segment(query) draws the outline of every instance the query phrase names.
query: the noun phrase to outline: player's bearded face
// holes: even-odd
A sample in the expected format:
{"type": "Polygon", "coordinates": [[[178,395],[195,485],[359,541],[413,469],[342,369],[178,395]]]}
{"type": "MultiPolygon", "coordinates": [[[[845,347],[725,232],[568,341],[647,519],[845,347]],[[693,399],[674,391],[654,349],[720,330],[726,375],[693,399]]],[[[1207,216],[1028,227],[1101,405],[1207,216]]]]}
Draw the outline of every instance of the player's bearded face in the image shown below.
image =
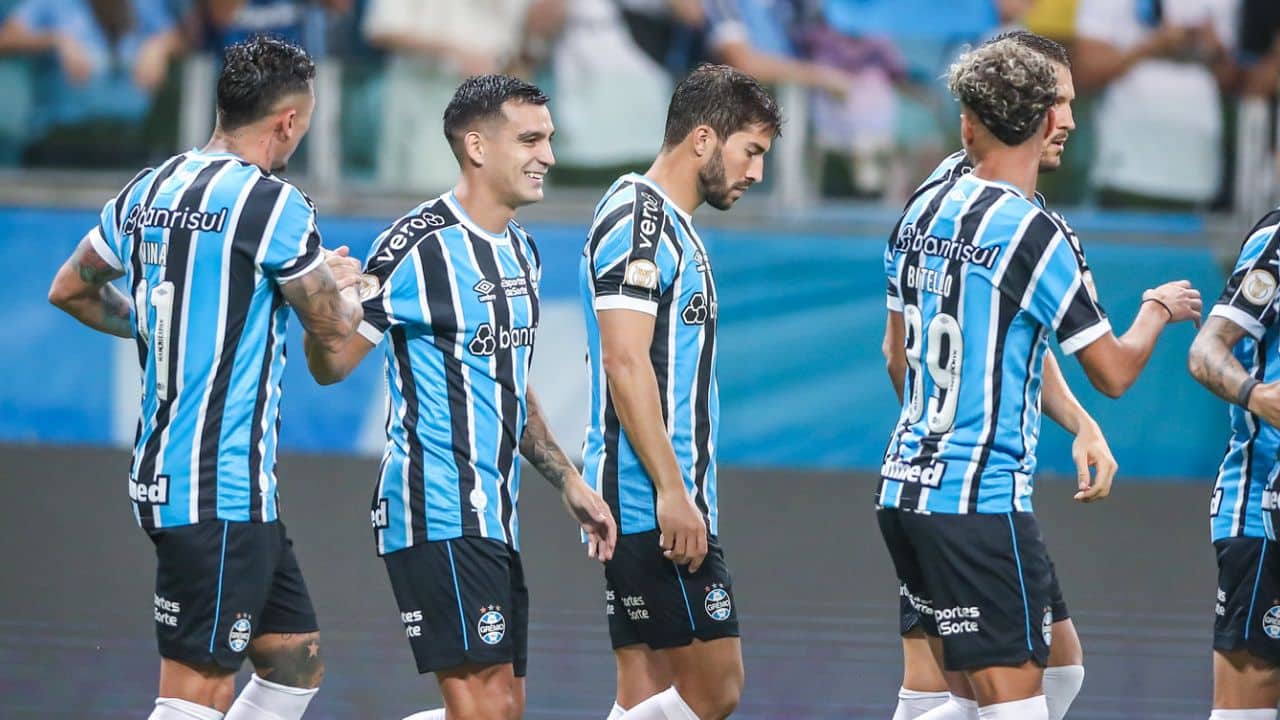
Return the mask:
{"type": "Polygon", "coordinates": [[[699,171],[698,178],[701,191],[707,203],[718,210],[728,210],[749,188],[763,178],[763,156],[771,144],[773,134],[762,128],[756,128],[732,134],[725,142],[719,144],[699,171]]]}
{"type": "Polygon", "coordinates": [[[1041,156],[1040,171],[1045,172],[1058,169],[1062,163],[1062,157],[1069,134],[1076,128],[1070,103],[1075,99],[1074,87],[1070,68],[1062,64],[1053,63],[1057,80],[1057,100],[1054,106],[1055,125],[1041,156]]]}

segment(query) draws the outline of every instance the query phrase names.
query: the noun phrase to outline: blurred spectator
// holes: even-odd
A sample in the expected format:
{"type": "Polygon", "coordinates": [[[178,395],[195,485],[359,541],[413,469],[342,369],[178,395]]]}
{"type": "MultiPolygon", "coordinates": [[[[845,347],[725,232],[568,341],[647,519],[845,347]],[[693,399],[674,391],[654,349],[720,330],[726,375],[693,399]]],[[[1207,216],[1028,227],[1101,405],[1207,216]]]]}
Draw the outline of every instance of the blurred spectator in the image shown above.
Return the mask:
{"type": "Polygon", "coordinates": [[[1231,84],[1235,68],[1228,49],[1234,42],[1234,0],[1081,0],[1077,16],[1078,39],[1072,72],[1078,91],[1102,90],[1096,113],[1097,151],[1092,179],[1103,205],[1137,205],[1151,207],[1204,207],[1218,194],[1223,174],[1223,107],[1218,87],[1231,84]]]}
{"type": "Polygon", "coordinates": [[[464,2],[427,2],[423,0],[371,0],[364,21],[364,34],[372,45],[387,50],[391,57],[387,71],[377,174],[380,182],[408,191],[445,190],[457,175],[456,161],[443,135],[441,111],[448,103],[459,81],[468,76],[528,67],[546,53],[563,20],[566,0],[468,0],[464,2]]]}
{"type": "Polygon", "coordinates": [[[798,3],[787,0],[704,0],[708,29],[708,45],[712,56],[720,62],[733,66],[768,84],[792,83],[808,87],[818,88],[842,97],[847,94],[851,80],[847,73],[836,68],[800,59],[791,37],[800,20],[798,3]]]}
{"type": "Polygon", "coordinates": [[[314,54],[319,50],[315,47],[317,39],[307,32],[308,12],[319,7],[336,12],[350,11],[355,0],[197,0],[207,28],[209,45],[216,50],[221,50],[231,45],[259,34],[272,35],[304,47],[314,54]]]}
{"type": "Polygon", "coordinates": [[[1035,0],[994,0],[998,24],[996,28],[989,33],[987,37],[994,37],[1002,33],[1025,28],[1025,18],[1035,4],[1035,0]]]}
{"type": "Polygon", "coordinates": [[[624,23],[620,9],[613,0],[574,0],[570,7],[563,32],[553,51],[554,93],[552,104],[557,129],[556,152],[560,165],[556,174],[569,175],[571,169],[594,168],[616,170],[628,165],[647,162],[660,144],[673,85],[670,75],[658,60],[641,50],[624,23]]]}
{"type": "Polygon", "coordinates": [[[621,17],[636,46],[659,65],[665,67],[673,76],[682,77],[705,53],[703,30],[706,20],[702,0],[615,0],[621,11],[621,17]]]}
{"type": "Polygon", "coordinates": [[[1241,29],[1239,54],[1243,71],[1242,94],[1250,96],[1274,98],[1280,85],[1280,3],[1275,0],[1244,0],[1241,12],[1241,29]]]}
{"type": "Polygon", "coordinates": [[[114,166],[136,162],[146,147],[140,124],[150,109],[152,96],[165,80],[170,60],[182,47],[181,38],[165,0],[22,0],[0,29],[0,53],[40,55],[34,84],[35,96],[30,135],[36,140],[24,151],[24,161],[33,165],[114,166]]]}

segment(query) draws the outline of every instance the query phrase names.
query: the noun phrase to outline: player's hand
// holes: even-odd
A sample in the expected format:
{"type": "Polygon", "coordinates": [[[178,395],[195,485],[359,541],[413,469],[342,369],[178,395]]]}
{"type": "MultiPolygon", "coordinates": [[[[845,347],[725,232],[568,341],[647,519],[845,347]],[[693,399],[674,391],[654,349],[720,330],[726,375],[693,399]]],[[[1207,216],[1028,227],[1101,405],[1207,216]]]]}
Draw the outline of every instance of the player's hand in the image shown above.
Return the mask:
{"type": "Polygon", "coordinates": [[[1280,427],[1277,423],[1280,423],[1280,381],[1256,385],[1250,394],[1247,409],[1261,418],[1274,427],[1280,427]]]}
{"type": "Polygon", "coordinates": [[[361,272],[360,262],[354,258],[349,257],[349,248],[345,245],[332,250],[322,249],[327,264],[340,292],[355,286],[359,283],[361,272]]]}
{"type": "Polygon", "coordinates": [[[1188,280],[1179,280],[1166,283],[1155,288],[1147,290],[1143,295],[1143,301],[1153,300],[1158,301],[1168,310],[1170,317],[1169,322],[1173,323],[1191,320],[1198,329],[1200,323],[1202,308],[1202,299],[1199,291],[1194,288],[1188,280]]]}
{"type": "Polygon", "coordinates": [[[815,69],[814,86],[825,91],[837,99],[844,100],[851,90],[852,80],[844,71],[828,66],[820,65],[815,69]]]}
{"type": "Polygon", "coordinates": [[[582,480],[581,476],[575,473],[564,485],[562,491],[562,501],[570,516],[578,523],[588,539],[588,556],[603,563],[612,558],[617,538],[617,528],[608,505],[599,494],[582,480]]]}
{"type": "Polygon", "coordinates": [[[78,41],[68,36],[64,36],[56,42],[56,52],[60,66],[71,84],[75,86],[82,85],[91,77],[94,71],[94,63],[86,48],[78,41]]]}
{"type": "Polygon", "coordinates": [[[1102,499],[1109,495],[1118,466],[1106,440],[1097,424],[1091,422],[1076,434],[1072,447],[1072,456],[1077,470],[1078,492],[1073,496],[1076,501],[1087,503],[1102,499]]]}
{"type": "Polygon", "coordinates": [[[701,514],[681,484],[681,489],[674,493],[659,493],[657,501],[657,517],[660,533],[659,543],[663,549],[664,556],[679,565],[687,564],[690,573],[697,572],[708,550],[707,528],[701,514]]]}

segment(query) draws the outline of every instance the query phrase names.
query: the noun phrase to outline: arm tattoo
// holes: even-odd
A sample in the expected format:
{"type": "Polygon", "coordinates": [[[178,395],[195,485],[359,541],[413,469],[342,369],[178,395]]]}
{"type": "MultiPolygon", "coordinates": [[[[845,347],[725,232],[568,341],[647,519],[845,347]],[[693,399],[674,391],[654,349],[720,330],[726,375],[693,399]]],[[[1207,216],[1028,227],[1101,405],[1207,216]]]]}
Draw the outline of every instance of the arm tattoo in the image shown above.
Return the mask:
{"type": "Polygon", "coordinates": [[[553,437],[534,395],[530,391],[527,396],[528,414],[527,423],[520,444],[520,452],[549,483],[558,490],[562,490],[566,481],[577,470],[553,437]]]}
{"type": "Polygon", "coordinates": [[[1201,384],[1228,403],[1235,404],[1241,386],[1251,376],[1234,355],[1232,349],[1244,335],[1243,329],[1231,322],[1212,316],[1193,343],[1189,358],[1189,365],[1191,372],[1201,384]]]}
{"type": "Polygon", "coordinates": [[[131,318],[131,307],[130,302],[126,296],[114,286],[108,284],[103,286],[99,293],[102,300],[102,327],[112,334],[120,337],[129,338],[133,337],[134,330],[131,318]]]}
{"type": "Polygon", "coordinates": [[[80,279],[86,283],[94,285],[103,285],[121,275],[86,244],[81,246],[72,258],[72,262],[76,269],[80,279]]]}

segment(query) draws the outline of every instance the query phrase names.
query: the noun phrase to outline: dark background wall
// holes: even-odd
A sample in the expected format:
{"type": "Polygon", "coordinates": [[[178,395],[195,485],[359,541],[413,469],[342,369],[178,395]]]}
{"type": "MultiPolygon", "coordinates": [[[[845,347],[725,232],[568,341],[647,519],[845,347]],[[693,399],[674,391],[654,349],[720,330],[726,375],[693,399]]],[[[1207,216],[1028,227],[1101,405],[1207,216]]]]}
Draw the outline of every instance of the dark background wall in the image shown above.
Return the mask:
{"type": "MultiPolygon", "coordinates": [[[[109,450],[0,445],[0,474],[7,497],[0,515],[0,716],[8,720],[35,718],[144,718],[154,697],[157,665],[150,612],[154,562],[150,543],[134,523],[125,492],[126,452],[109,450]]],[[[737,718],[889,718],[901,676],[894,579],[874,522],[872,477],[860,475],[725,470],[722,479],[722,539],[734,574],[743,626],[748,683],[737,718]]],[[[1071,484],[1049,478],[1037,487],[1037,509],[1085,646],[1087,677],[1071,719],[1204,718],[1209,710],[1214,561],[1207,537],[1207,483],[1126,483],[1122,474],[1111,500],[1086,507],[1071,502],[1071,484]]],[[[381,562],[375,557],[367,517],[376,461],[332,456],[285,457],[281,470],[282,508],[320,615],[328,674],[308,718],[396,718],[440,702],[433,679],[416,675],[381,562]]],[[[524,555],[532,596],[528,718],[605,718],[613,698],[613,668],[602,612],[602,573],[586,556],[554,493],[530,472],[521,499],[524,555]]]]}

